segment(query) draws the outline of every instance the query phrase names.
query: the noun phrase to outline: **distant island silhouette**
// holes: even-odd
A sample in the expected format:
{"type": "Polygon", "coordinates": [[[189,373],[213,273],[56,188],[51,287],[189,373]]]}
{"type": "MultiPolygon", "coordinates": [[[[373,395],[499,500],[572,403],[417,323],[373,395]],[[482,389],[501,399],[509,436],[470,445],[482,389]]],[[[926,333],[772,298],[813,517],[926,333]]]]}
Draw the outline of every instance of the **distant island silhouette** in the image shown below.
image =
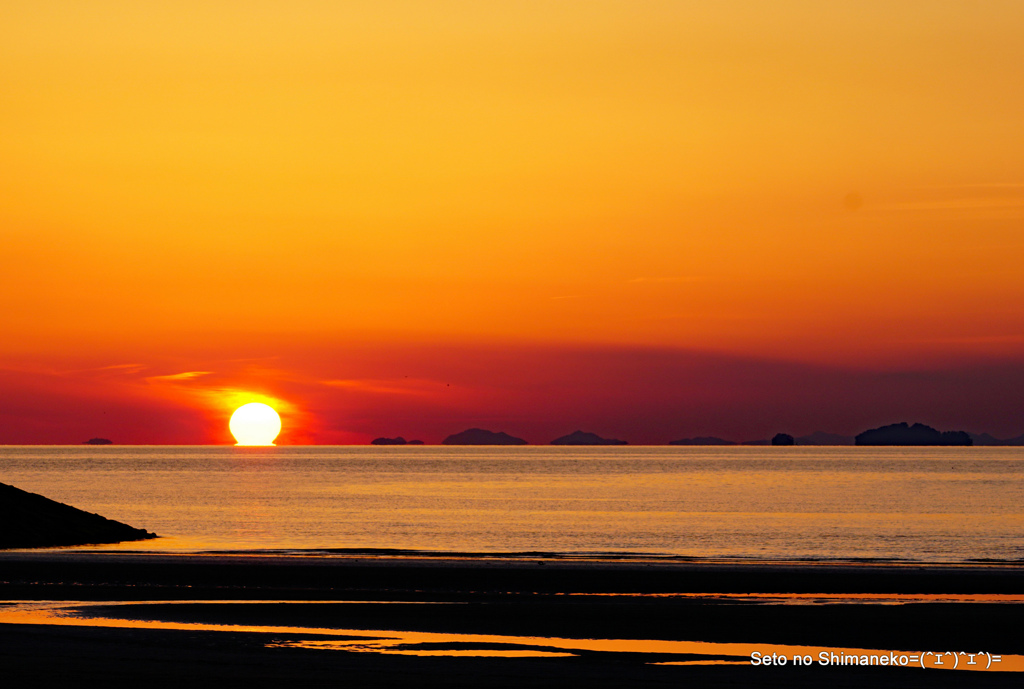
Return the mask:
{"type": "Polygon", "coordinates": [[[21,548],[36,548],[111,543],[157,538],[156,534],[90,513],[8,485],[0,483],[0,549],[21,548]]]}
{"type": "Polygon", "coordinates": [[[857,446],[970,446],[974,443],[972,439],[965,431],[953,431],[941,432],[925,424],[916,423],[911,426],[907,422],[903,422],[869,430],[857,435],[855,439],[857,446]]]}
{"type": "Polygon", "coordinates": [[[422,445],[424,444],[422,440],[411,440],[407,441],[401,436],[393,438],[381,437],[375,439],[370,443],[373,445],[422,445]]]}
{"type": "Polygon", "coordinates": [[[682,446],[727,446],[732,445],[755,446],[774,445],[819,446],[882,445],[966,446],[971,444],[996,446],[1005,445],[1024,446],[1024,436],[1005,440],[997,439],[988,434],[976,435],[959,431],[941,432],[922,424],[910,425],[904,422],[866,431],[855,437],[819,431],[803,436],[795,437],[786,433],[778,433],[770,439],[757,439],[738,442],[713,436],[703,436],[670,441],[667,445],[682,446]]]}
{"type": "Polygon", "coordinates": [[[678,446],[713,446],[734,445],[739,444],[734,441],[727,440],[717,437],[695,437],[670,441],[668,444],[678,446]]]}
{"type": "Polygon", "coordinates": [[[110,439],[96,437],[83,442],[83,444],[94,445],[112,445],[113,443],[110,439]]]}
{"type": "Polygon", "coordinates": [[[503,432],[497,432],[476,428],[472,428],[462,432],[451,435],[443,440],[441,444],[448,445],[524,445],[528,444],[526,440],[514,437],[503,432]]]}
{"type": "Polygon", "coordinates": [[[808,435],[795,437],[795,445],[824,446],[846,446],[855,444],[855,438],[851,436],[847,436],[819,431],[817,431],[808,435]]]}
{"type": "MultiPolygon", "coordinates": [[[[698,436],[668,441],[668,446],[756,446],[779,445],[812,446],[892,445],[949,446],[1024,446],[1024,435],[1006,439],[997,438],[987,433],[976,434],[963,431],[941,432],[925,424],[901,422],[864,431],[855,437],[820,431],[801,436],[779,433],[770,438],[753,439],[740,442],[715,436],[698,436]]],[[[449,436],[442,441],[442,445],[527,445],[528,441],[503,433],[477,428],[472,428],[449,436]]],[[[550,445],[573,446],[629,445],[627,440],[605,438],[594,433],[578,430],[550,441],[550,445]]],[[[406,440],[402,436],[390,437],[381,436],[371,441],[371,445],[424,445],[422,440],[406,440]]],[[[94,437],[85,444],[101,445],[112,444],[108,439],[94,437]]]]}
{"type": "Polygon", "coordinates": [[[577,430],[570,434],[555,439],[551,441],[551,445],[589,446],[612,445],[628,445],[627,441],[616,439],[607,439],[592,433],[577,430]]]}
{"type": "Polygon", "coordinates": [[[987,433],[978,434],[968,433],[972,440],[974,446],[1024,446],[1024,435],[1008,439],[998,439],[987,433]]]}

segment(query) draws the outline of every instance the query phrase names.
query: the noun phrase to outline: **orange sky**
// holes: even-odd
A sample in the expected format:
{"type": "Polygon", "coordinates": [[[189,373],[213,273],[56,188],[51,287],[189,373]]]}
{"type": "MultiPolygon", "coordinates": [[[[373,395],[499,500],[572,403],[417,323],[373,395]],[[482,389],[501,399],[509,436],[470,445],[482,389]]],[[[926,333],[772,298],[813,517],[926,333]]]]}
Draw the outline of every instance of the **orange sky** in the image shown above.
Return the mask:
{"type": "MultiPolygon", "coordinates": [[[[795,403],[777,420],[774,399],[735,373],[754,360],[767,372],[797,366],[864,377],[929,372],[963,408],[936,411],[930,391],[891,411],[922,420],[1024,433],[1021,396],[1000,397],[989,417],[973,418],[990,380],[976,371],[1014,368],[1024,360],[1024,4],[1017,2],[600,2],[81,2],[39,0],[0,7],[0,315],[0,442],[73,442],[100,423],[80,410],[108,400],[121,419],[114,430],[135,442],[223,442],[219,415],[242,394],[274,394],[294,415],[294,442],[364,442],[375,435],[420,432],[434,441],[472,420],[543,435],[558,414],[607,433],[629,433],[652,442],[701,433],[761,434],[783,423],[803,427],[814,402],[795,403]],[[613,352],[615,362],[535,398],[530,391],[551,386],[564,352],[613,352]],[[659,384],[707,355],[732,361],[730,372],[689,385],[682,407],[659,384]],[[649,411],[625,410],[632,395],[674,412],[655,424],[649,411]],[[620,393],[593,404],[604,374],[620,393]],[[475,390],[444,399],[452,377],[475,390]],[[666,352],[677,357],[660,368],[641,364],[666,352]],[[497,382],[492,367],[518,371],[513,380],[497,382]],[[491,362],[471,376],[466,358],[491,362]],[[694,420],[689,403],[716,412],[694,420]]],[[[867,393],[821,421],[847,433],[878,416],[867,393]]],[[[901,398],[914,386],[894,385],[886,399],[901,398]]]]}

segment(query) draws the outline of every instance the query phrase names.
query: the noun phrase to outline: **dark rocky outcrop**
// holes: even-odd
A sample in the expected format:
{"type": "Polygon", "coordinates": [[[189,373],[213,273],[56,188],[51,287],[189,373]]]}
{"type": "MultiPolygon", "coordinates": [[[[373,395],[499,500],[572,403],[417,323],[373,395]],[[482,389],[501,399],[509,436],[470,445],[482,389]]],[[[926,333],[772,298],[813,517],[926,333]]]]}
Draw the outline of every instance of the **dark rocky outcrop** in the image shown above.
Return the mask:
{"type": "Polygon", "coordinates": [[[551,441],[551,445],[591,446],[614,445],[628,445],[627,441],[615,439],[607,439],[592,433],[577,430],[570,434],[563,436],[551,441]]]}
{"type": "Polygon", "coordinates": [[[110,440],[105,438],[100,438],[92,438],[88,440],[83,442],[83,444],[94,445],[111,445],[114,443],[110,440]]]}
{"type": "Polygon", "coordinates": [[[157,538],[155,534],[56,502],[37,494],[26,492],[12,486],[0,483],[0,549],[19,548],[35,548],[110,543],[157,538]]]}
{"type": "Polygon", "coordinates": [[[472,428],[465,431],[449,436],[441,442],[445,445],[524,445],[528,444],[526,440],[514,437],[502,432],[494,432],[477,428],[472,428]]]}
{"type": "Polygon", "coordinates": [[[796,444],[793,436],[785,433],[777,433],[771,440],[771,445],[776,446],[792,446],[796,444]]]}
{"type": "Polygon", "coordinates": [[[412,440],[410,440],[406,443],[409,445],[424,445],[424,441],[416,439],[412,440]]]}
{"type": "Polygon", "coordinates": [[[968,446],[972,445],[972,439],[965,431],[953,431],[941,432],[924,424],[916,423],[911,426],[903,422],[865,431],[855,437],[856,445],[871,446],[968,446]]]}
{"type": "Polygon", "coordinates": [[[670,441],[668,445],[685,446],[711,446],[736,445],[737,443],[717,437],[694,437],[670,441]]]}
{"type": "Polygon", "coordinates": [[[847,446],[855,444],[855,438],[821,431],[817,431],[808,435],[796,437],[795,441],[797,445],[824,446],[847,446]]]}

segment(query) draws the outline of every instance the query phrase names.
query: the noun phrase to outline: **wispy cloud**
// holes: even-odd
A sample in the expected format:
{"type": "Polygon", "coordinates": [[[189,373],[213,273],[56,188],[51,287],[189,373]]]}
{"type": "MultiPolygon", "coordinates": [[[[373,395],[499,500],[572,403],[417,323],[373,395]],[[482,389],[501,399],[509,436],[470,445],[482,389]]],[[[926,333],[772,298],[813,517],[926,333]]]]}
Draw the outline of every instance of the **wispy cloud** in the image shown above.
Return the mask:
{"type": "Polygon", "coordinates": [[[633,284],[647,283],[652,284],[693,283],[707,280],[704,276],[641,276],[629,280],[626,282],[633,284]]]}
{"type": "Polygon", "coordinates": [[[972,183],[953,185],[937,185],[918,187],[922,189],[1013,189],[1024,189],[1024,182],[989,182],[987,183],[972,183]]]}
{"type": "Polygon", "coordinates": [[[58,375],[66,375],[97,374],[101,376],[105,376],[110,374],[131,375],[137,374],[150,367],[148,365],[139,363],[126,363],[124,364],[117,364],[98,367],[93,367],[52,372],[58,375]]]}
{"type": "Polygon", "coordinates": [[[988,335],[966,336],[922,338],[908,339],[904,341],[915,343],[950,344],[975,345],[1017,345],[1024,344],[1024,334],[1005,334],[1001,335],[988,335]]]}
{"type": "Polygon", "coordinates": [[[146,381],[153,381],[174,382],[187,381],[204,376],[211,375],[212,372],[206,371],[190,371],[174,374],[147,377],[146,381]]]}
{"type": "Polygon", "coordinates": [[[881,210],[894,211],[964,210],[1014,210],[1024,208],[1024,197],[1011,198],[1003,197],[973,197],[952,199],[898,202],[876,206],[881,210]]]}
{"type": "Polygon", "coordinates": [[[1024,209],[1024,183],[1014,182],[996,182],[953,185],[917,187],[917,193],[910,194],[920,198],[910,198],[879,204],[874,207],[882,211],[944,211],[948,210],[961,211],[1011,211],[1024,209]]]}
{"type": "Polygon", "coordinates": [[[92,370],[122,370],[128,372],[137,372],[147,367],[146,365],[137,363],[127,363],[125,364],[118,364],[101,367],[92,370]]]}
{"type": "Polygon", "coordinates": [[[324,385],[358,392],[380,394],[416,396],[428,395],[433,391],[445,385],[436,381],[420,379],[406,379],[339,379],[320,381],[324,385]]]}

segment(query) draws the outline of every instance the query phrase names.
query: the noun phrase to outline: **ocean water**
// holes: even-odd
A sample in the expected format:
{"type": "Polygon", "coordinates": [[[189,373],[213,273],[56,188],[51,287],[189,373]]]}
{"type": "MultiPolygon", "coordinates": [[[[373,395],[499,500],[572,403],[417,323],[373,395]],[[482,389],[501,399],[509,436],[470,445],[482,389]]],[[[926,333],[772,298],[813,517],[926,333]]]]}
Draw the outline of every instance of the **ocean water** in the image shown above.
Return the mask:
{"type": "Polygon", "coordinates": [[[769,559],[842,559],[867,558],[935,562],[1024,559],[1024,448],[628,447],[180,447],[0,446],[0,481],[158,533],[162,539],[105,548],[176,551],[237,550],[314,550],[389,548],[449,552],[606,554],[769,559]]]}

